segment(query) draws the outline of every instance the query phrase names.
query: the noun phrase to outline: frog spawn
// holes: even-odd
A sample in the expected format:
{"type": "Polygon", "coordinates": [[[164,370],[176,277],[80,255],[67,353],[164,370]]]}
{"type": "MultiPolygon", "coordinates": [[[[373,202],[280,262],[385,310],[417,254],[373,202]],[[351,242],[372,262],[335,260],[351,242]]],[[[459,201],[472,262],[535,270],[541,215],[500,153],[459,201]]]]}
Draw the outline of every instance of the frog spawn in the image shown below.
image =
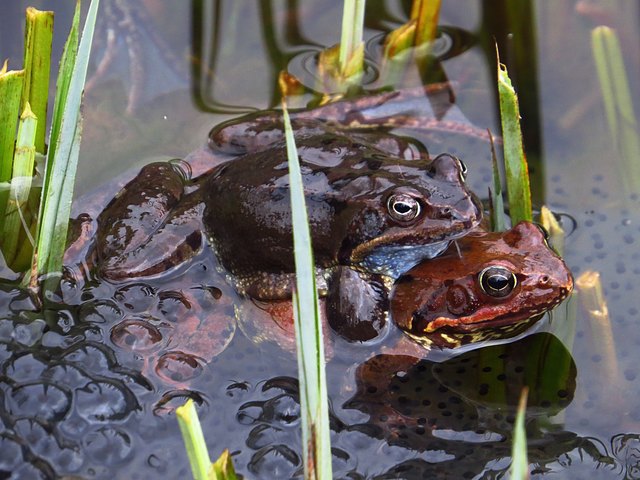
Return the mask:
{"type": "Polygon", "coordinates": [[[210,361],[225,349],[234,336],[236,324],[230,300],[217,288],[194,287],[187,289],[158,291],[146,285],[140,284],[133,284],[120,288],[113,297],[119,299],[123,310],[129,311],[111,330],[111,341],[121,349],[143,360],[143,372],[152,372],[164,383],[179,386],[186,386],[193,379],[202,373],[203,365],[210,361]]]}

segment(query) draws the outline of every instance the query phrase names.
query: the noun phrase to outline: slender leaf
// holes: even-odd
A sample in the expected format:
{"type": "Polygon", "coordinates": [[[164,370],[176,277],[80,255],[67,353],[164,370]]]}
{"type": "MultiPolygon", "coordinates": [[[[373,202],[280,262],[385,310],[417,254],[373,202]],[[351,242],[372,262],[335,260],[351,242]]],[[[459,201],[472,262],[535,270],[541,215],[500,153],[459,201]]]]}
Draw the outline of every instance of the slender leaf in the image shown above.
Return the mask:
{"type": "Polygon", "coordinates": [[[293,296],[300,391],[304,466],[306,479],[332,479],[331,451],[327,390],[325,372],[325,361],[322,328],[315,278],[315,268],[301,173],[295,141],[284,97],[282,102],[289,169],[296,276],[296,288],[293,296]]]}
{"type": "MultiPolygon", "coordinates": [[[[339,61],[343,72],[347,70],[346,66],[349,64],[356,51],[360,49],[363,42],[363,31],[365,4],[366,0],[344,0],[339,61]]],[[[362,70],[362,64],[359,69],[362,70]]]]}
{"type": "Polygon", "coordinates": [[[488,131],[490,140],[492,156],[493,176],[493,189],[490,189],[491,206],[490,213],[491,227],[492,231],[506,231],[506,223],[503,200],[502,187],[502,183],[498,166],[497,156],[494,144],[493,135],[488,131]]]}
{"type": "MultiPolygon", "coordinates": [[[[0,70],[0,183],[9,182],[11,178],[17,124],[20,113],[20,100],[24,75],[24,70],[12,71],[7,72],[7,61],[5,61],[3,66],[0,70]]],[[[0,191],[0,232],[2,229],[3,221],[8,195],[8,190],[4,191],[0,191]]]]}
{"type": "Polygon", "coordinates": [[[234,469],[232,460],[228,449],[225,449],[217,460],[212,465],[212,472],[210,469],[210,475],[209,479],[211,479],[212,475],[214,479],[221,480],[237,480],[238,478],[236,474],[234,469]]]}
{"type": "Polygon", "coordinates": [[[592,31],[592,48],[604,102],[609,129],[621,161],[618,163],[622,180],[627,192],[631,193],[640,190],[640,136],[634,109],[619,41],[615,31],[606,26],[599,26],[592,31]]]}
{"type": "Polygon", "coordinates": [[[194,405],[193,400],[189,399],[184,405],[176,409],[176,415],[182,435],[184,443],[191,467],[194,480],[207,480],[209,471],[211,467],[211,462],[198,416],[194,405]]]}
{"type": "MultiPolygon", "coordinates": [[[[48,161],[53,162],[55,157],[55,153],[61,128],[63,112],[63,108],[66,103],[67,99],[74,66],[77,57],[81,4],[80,0],[77,0],[74,14],[70,30],[64,46],[60,62],[58,76],[56,82],[56,92],[49,138],[49,146],[48,161]]],[[[47,190],[50,179],[51,168],[44,179],[43,188],[47,190]]]]}
{"type": "Polygon", "coordinates": [[[365,0],[345,0],[343,12],[341,43],[321,51],[318,57],[318,74],[324,84],[322,89],[329,92],[344,92],[351,86],[360,84],[364,69],[364,53],[363,30],[365,0]]]}
{"type": "Polygon", "coordinates": [[[437,28],[441,4],[441,0],[414,0],[412,5],[411,16],[416,22],[415,38],[414,43],[416,46],[433,41],[437,35],[437,28]]]}
{"type": "Polygon", "coordinates": [[[15,262],[18,252],[20,235],[22,231],[29,231],[29,225],[24,222],[24,209],[30,192],[35,160],[35,142],[38,120],[30,108],[28,101],[20,119],[16,144],[11,184],[3,229],[2,242],[3,254],[8,265],[15,269],[15,262]],[[24,229],[19,226],[24,223],[24,229]]]}
{"type": "Polygon", "coordinates": [[[54,14],[50,11],[40,11],[32,7],[27,7],[26,14],[24,69],[25,73],[21,104],[23,110],[28,101],[33,112],[39,120],[35,140],[36,152],[45,153],[45,134],[47,111],[51,55],[53,32],[54,14]]]}
{"type": "Polygon", "coordinates": [[[514,225],[523,220],[532,221],[532,210],[528,168],[523,148],[522,137],[520,126],[520,119],[517,96],[512,85],[505,66],[501,64],[498,57],[498,88],[504,149],[506,179],[510,216],[514,225]]]}
{"type": "Polygon", "coordinates": [[[514,439],[512,449],[512,462],[510,470],[510,476],[512,480],[525,480],[530,479],[527,450],[527,444],[525,424],[525,417],[528,392],[528,387],[523,387],[519,402],[518,409],[514,426],[514,439]]]}
{"type": "MultiPolygon", "coordinates": [[[[67,232],[77,165],[82,123],[80,108],[99,1],[91,0],[78,52],[66,94],[66,99],[62,99],[60,108],[62,112],[59,131],[56,135],[52,133],[53,139],[57,138],[55,146],[50,149],[51,155],[48,159],[45,174],[47,188],[43,190],[41,203],[43,203],[36,257],[38,274],[58,272],[61,270],[63,253],[66,246],[67,232]]],[[[72,47],[67,46],[67,53],[72,47]]]]}

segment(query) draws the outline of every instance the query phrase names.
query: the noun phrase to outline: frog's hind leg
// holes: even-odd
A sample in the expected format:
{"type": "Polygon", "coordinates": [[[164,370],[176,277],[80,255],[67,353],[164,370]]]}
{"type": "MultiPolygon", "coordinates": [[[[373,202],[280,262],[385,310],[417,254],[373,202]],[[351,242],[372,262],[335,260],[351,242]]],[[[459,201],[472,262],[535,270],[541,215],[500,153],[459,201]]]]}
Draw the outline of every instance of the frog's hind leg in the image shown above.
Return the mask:
{"type": "Polygon", "coordinates": [[[110,280],[118,280],[155,275],[192,257],[203,245],[201,218],[203,206],[197,194],[183,195],[187,176],[176,163],[158,162],[145,166],[137,177],[121,190],[98,217],[96,240],[89,254],[95,257],[100,275],[110,280]]]}
{"type": "Polygon", "coordinates": [[[197,196],[192,196],[192,200],[188,198],[175,209],[164,223],[138,247],[130,250],[123,254],[101,260],[99,268],[101,277],[114,281],[132,278],[147,277],[164,273],[196,256],[204,248],[205,240],[201,218],[204,207],[197,196]]]}

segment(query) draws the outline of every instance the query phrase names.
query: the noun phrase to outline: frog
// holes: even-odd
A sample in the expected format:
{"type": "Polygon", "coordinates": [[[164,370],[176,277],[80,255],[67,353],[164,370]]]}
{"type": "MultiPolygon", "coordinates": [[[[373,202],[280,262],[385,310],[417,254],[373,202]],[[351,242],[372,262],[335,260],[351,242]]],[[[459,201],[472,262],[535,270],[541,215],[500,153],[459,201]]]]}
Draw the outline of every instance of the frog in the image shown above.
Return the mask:
{"type": "Polygon", "coordinates": [[[488,231],[485,225],[478,227],[462,238],[457,240],[439,257],[416,265],[398,278],[393,289],[391,304],[391,316],[395,325],[417,342],[427,347],[451,348],[497,338],[507,338],[520,334],[570,295],[573,289],[573,277],[564,260],[548,245],[546,231],[534,223],[523,221],[503,233],[488,231]]]}
{"type": "MultiPolygon", "coordinates": [[[[482,219],[481,203],[465,184],[466,167],[457,157],[444,153],[432,157],[421,144],[386,131],[406,124],[408,129],[420,129],[417,106],[427,96],[434,104],[445,91],[431,86],[400,93],[388,92],[335,102],[314,109],[292,112],[292,123],[302,170],[320,296],[327,296],[330,325],[345,337],[360,342],[374,339],[387,324],[388,290],[394,279],[424,258],[433,258],[445,250],[450,242],[476,227],[482,219]],[[367,293],[353,295],[349,291],[367,293]]],[[[290,299],[294,275],[287,161],[281,111],[268,111],[249,115],[218,126],[210,132],[208,146],[214,157],[227,159],[193,179],[182,163],[150,163],[118,193],[97,219],[97,229],[90,255],[102,278],[115,282],[160,275],[185,264],[204,248],[212,247],[238,293],[260,300],[290,299]]],[[[425,130],[438,125],[432,116],[424,119],[425,130]]],[[[474,127],[459,127],[470,135],[482,136],[474,127]]]]}

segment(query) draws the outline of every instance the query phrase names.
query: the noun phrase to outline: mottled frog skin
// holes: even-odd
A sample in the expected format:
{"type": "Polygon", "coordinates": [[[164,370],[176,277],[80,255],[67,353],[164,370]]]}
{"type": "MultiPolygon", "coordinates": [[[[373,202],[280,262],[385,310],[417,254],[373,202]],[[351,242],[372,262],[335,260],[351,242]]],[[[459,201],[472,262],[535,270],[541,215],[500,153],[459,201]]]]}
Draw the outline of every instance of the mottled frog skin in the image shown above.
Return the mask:
{"type": "Polygon", "coordinates": [[[507,232],[488,232],[479,228],[457,241],[442,255],[435,259],[417,265],[399,278],[393,292],[391,307],[393,322],[415,340],[429,346],[452,347],[496,337],[503,338],[518,334],[567,297],[573,289],[572,275],[563,261],[547,244],[545,232],[534,223],[521,222],[507,232]]]}
{"type": "MultiPolygon", "coordinates": [[[[387,284],[424,258],[433,258],[445,249],[451,240],[462,236],[479,224],[482,214],[478,200],[464,183],[465,166],[456,158],[445,153],[431,159],[420,145],[384,132],[384,128],[403,125],[413,129],[437,129],[434,117],[424,118],[421,125],[415,105],[419,96],[432,95],[431,104],[441,99],[441,90],[426,88],[407,93],[386,93],[341,102],[292,114],[294,133],[300,157],[320,292],[328,295],[329,322],[340,332],[359,341],[375,337],[384,324],[388,299],[387,284]]],[[[97,234],[92,253],[101,276],[113,282],[161,274],[192,259],[209,241],[239,292],[261,300],[289,298],[294,273],[287,162],[280,112],[262,112],[220,126],[211,131],[209,144],[212,154],[233,155],[232,160],[213,168],[210,172],[193,180],[180,163],[151,163],[117,195],[98,218],[97,234]]],[[[468,129],[469,135],[482,136],[471,127],[459,126],[458,130],[468,129]]]]}

